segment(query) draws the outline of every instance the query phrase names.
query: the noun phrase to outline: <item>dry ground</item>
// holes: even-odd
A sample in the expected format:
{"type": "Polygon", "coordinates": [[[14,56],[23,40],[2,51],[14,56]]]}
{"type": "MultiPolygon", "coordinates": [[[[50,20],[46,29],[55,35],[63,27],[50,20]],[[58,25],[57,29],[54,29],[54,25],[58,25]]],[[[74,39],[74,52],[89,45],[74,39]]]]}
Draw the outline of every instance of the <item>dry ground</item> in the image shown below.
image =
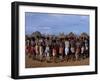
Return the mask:
{"type": "Polygon", "coordinates": [[[76,66],[85,65],[89,65],[89,58],[85,59],[81,59],[80,61],[70,61],[66,62],[68,61],[59,62],[55,63],[55,62],[48,63],[45,61],[41,62],[36,60],[34,60],[28,56],[26,54],[25,62],[25,66],[26,68],[30,68],[43,67],[50,67],[63,66],[76,66]]]}

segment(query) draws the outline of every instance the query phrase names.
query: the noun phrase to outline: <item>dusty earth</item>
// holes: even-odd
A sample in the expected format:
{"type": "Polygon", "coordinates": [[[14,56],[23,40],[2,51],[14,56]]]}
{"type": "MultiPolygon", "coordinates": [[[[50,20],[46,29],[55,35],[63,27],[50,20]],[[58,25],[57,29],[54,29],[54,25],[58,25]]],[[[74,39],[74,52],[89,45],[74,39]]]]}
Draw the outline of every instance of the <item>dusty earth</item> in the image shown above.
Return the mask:
{"type": "Polygon", "coordinates": [[[26,68],[30,68],[43,67],[52,67],[65,66],[76,66],[85,65],[89,65],[89,58],[78,60],[80,61],[73,61],[71,60],[67,62],[68,61],[58,62],[49,62],[49,63],[45,61],[41,62],[42,61],[33,60],[32,57],[27,56],[29,55],[26,55],[25,60],[25,66],[26,68]]]}

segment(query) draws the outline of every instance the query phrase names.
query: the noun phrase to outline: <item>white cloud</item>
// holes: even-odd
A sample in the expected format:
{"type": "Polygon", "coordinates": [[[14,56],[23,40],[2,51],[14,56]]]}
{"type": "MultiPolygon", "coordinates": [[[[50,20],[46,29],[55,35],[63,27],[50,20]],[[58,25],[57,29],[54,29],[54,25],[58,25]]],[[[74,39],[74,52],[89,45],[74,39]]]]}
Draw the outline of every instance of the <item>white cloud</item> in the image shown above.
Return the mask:
{"type": "Polygon", "coordinates": [[[49,27],[40,27],[43,29],[52,29],[49,27]]]}

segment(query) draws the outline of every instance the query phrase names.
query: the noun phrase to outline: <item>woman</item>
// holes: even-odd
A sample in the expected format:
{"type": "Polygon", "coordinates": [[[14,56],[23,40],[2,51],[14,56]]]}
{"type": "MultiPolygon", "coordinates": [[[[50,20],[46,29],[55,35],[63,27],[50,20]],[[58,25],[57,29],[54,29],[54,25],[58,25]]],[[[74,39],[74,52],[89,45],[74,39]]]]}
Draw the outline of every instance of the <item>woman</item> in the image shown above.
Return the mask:
{"type": "Polygon", "coordinates": [[[38,60],[39,54],[39,47],[38,43],[36,43],[35,47],[36,57],[37,61],[38,60]]]}
{"type": "Polygon", "coordinates": [[[43,56],[43,48],[42,44],[40,44],[39,49],[39,59],[42,63],[43,58],[42,60],[43,56]]]}
{"type": "Polygon", "coordinates": [[[67,40],[65,40],[65,58],[68,62],[68,58],[69,48],[69,41],[67,40]]]}
{"type": "Polygon", "coordinates": [[[28,55],[30,55],[30,40],[27,39],[25,42],[25,53],[28,55]]]}
{"type": "Polygon", "coordinates": [[[79,59],[80,51],[80,47],[76,47],[75,55],[75,59],[78,60],[79,59]]]}
{"type": "Polygon", "coordinates": [[[57,53],[55,45],[54,45],[52,49],[53,61],[54,62],[56,62],[56,53],[57,53]]]}

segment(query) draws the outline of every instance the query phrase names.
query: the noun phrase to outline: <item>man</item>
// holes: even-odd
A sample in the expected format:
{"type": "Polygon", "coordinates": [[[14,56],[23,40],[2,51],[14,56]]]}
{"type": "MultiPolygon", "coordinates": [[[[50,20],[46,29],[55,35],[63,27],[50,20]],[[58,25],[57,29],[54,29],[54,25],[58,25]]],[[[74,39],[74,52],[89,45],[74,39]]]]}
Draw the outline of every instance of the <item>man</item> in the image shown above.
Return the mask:
{"type": "Polygon", "coordinates": [[[76,47],[75,56],[76,60],[78,60],[80,55],[81,49],[81,44],[79,38],[77,38],[76,43],[76,47]]]}
{"type": "Polygon", "coordinates": [[[46,61],[49,62],[50,62],[50,49],[48,44],[47,43],[45,50],[46,61]]]}
{"type": "Polygon", "coordinates": [[[72,60],[76,59],[75,58],[75,40],[72,40],[71,38],[70,43],[70,47],[71,55],[70,55],[72,60]]]}
{"type": "Polygon", "coordinates": [[[56,54],[57,56],[56,44],[54,42],[52,49],[52,50],[53,62],[56,62],[56,54]]]}
{"type": "Polygon", "coordinates": [[[61,63],[63,60],[63,56],[64,48],[62,43],[60,43],[59,52],[59,56],[61,63]]]}

